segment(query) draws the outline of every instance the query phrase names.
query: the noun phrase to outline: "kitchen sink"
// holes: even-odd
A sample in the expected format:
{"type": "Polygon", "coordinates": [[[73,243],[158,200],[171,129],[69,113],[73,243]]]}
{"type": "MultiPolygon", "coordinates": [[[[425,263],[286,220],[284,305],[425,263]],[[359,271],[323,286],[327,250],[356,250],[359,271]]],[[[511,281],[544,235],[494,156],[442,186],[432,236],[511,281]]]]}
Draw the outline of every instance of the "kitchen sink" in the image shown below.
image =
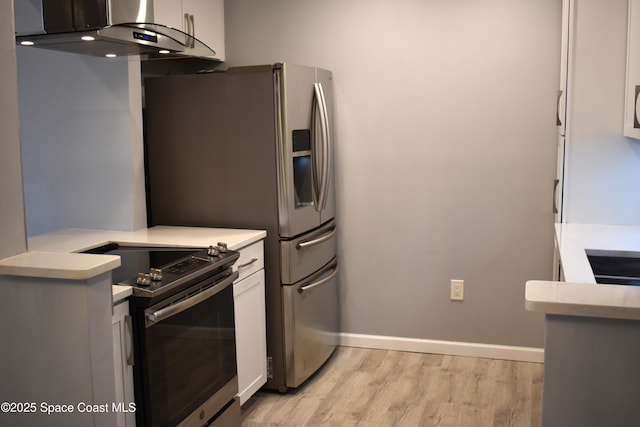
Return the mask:
{"type": "Polygon", "coordinates": [[[612,284],[623,285],[640,286],[640,253],[623,251],[591,251],[587,250],[587,257],[594,275],[597,284],[612,284]]]}

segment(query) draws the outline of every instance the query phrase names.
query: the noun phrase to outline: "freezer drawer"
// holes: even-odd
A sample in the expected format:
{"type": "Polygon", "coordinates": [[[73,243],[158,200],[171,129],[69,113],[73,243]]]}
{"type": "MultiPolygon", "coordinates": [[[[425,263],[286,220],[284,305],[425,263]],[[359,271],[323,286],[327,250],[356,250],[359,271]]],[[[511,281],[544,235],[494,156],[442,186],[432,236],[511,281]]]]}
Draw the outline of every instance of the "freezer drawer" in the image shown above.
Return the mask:
{"type": "Polygon", "coordinates": [[[334,219],[326,224],[311,232],[305,234],[293,240],[285,241],[281,241],[281,254],[282,264],[281,271],[282,275],[281,279],[283,284],[293,284],[316,272],[336,256],[336,224],[334,219]]]}
{"type": "Polygon", "coordinates": [[[338,308],[338,282],[337,275],[338,267],[337,258],[333,260],[312,276],[293,285],[282,285],[285,329],[286,387],[297,387],[318,370],[334,351],[338,342],[339,315],[338,308]]]}

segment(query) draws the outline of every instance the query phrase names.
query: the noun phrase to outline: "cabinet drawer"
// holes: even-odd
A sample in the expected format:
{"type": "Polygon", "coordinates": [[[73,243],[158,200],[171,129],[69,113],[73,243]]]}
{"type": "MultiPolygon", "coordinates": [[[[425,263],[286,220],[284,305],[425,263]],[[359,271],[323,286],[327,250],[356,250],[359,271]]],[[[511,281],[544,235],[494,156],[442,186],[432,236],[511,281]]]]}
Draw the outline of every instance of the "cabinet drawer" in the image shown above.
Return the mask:
{"type": "Polygon", "coordinates": [[[233,267],[233,271],[238,271],[239,275],[237,282],[264,268],[264,244],[262,240],[239,250],[240,256],[233,267]]]}

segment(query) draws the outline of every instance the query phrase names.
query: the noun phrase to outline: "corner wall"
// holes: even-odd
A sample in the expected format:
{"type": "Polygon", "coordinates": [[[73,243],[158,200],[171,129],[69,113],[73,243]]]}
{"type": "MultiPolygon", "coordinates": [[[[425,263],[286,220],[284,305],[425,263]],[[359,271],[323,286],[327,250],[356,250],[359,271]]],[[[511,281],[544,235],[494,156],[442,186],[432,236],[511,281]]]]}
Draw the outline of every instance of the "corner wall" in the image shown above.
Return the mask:
{"type": "Polygon", "coordinates": [[[0,259],[26,251],[25,220],[20,152],[16,52],[14,35],[13,6],[13,0],[0,0],[0,8],[3,12],[0,16],[0,69],[0,192],[2,199],[0,206],[0,259]]]}
{"type": "Polygon", "coordinates": [[[25,204],[28,237],[64,228],[87,228],[125,230],[133,230],[146,226],[146,212],[143,157],[140,64],[139,59],[127,58],[112,61],[83,55],[32,48],[18,47],[18,69],[25,204]]]}
{"type": "Polygon", "coordinates": [[[245,65],[283,61],[323,67],[334,71],[335,124],[342,329],[343,333],[535,347],[543,347],[543,318],[524,309],[524,283],[533,278],[551,278],[553,243],[552,193],[556,159],[555,101],[559,83],[561,1],[464,0],[455,2],[404,0],[396,2],[368,1],[233,0],[224,3],[228,64],[245,65]],[[465,279],[465,301],[449,301],[450,279],[465,279]]]}

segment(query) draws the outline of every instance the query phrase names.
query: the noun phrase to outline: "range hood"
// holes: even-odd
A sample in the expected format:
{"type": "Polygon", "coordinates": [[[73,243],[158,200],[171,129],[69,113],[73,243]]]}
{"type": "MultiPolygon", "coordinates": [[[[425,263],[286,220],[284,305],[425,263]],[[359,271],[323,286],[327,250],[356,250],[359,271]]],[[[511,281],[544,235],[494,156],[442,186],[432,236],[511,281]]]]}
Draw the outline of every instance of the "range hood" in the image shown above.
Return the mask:
{"type": "Polygon", "coordinates": [[[16,7],[16,42],[22,45],[111,58],[134,55],[149,59],[173,57],[196,57],[203,58],[215,56],[214,51],[191,35],[153,21],[153,0],[22,0],[23,7],[16,7]],[[23,16],[25,21],[31,23],[25,32],[20,30],[19,23],[23,16]]]}

